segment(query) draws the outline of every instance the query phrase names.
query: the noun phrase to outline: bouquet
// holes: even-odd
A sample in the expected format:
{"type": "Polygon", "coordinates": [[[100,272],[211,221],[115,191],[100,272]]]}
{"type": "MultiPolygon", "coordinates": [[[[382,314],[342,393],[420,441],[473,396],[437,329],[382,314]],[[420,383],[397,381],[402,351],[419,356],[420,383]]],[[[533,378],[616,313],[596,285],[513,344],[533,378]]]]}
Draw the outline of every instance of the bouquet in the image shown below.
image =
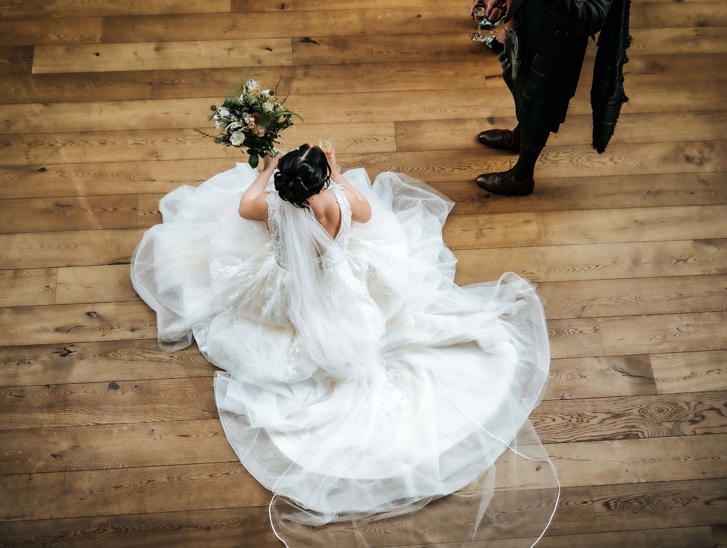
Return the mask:
{"type": "Polygon", "coordinates": [[[275,89],[264,89],[254,80],[247,80],[233,98],[225,98],[221,106],[212,106],[213,113],[210,118],[221,133],[213,138],[215,143],[246,149],[251,167],[256,168],[263,155],[274,156],[280,153],[275,146],[282,130],[293,125],[293,116],[300,117],[284,107],[284,100],[278,101],[275,89]]]}

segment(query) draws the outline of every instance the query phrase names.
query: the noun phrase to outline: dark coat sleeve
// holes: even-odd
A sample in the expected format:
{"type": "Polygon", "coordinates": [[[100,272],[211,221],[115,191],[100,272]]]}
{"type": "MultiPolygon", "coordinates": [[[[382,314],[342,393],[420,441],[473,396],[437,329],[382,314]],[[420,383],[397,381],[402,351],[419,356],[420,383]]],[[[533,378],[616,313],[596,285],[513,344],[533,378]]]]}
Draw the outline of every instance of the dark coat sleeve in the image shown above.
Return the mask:
{"type": "Polygon", "coordinates": [[[603,26],[612,1],[613,0],[537,0],[551,6],[571,28],[580,30],[584,34],[591,35],[600,31],[603,26]]]}

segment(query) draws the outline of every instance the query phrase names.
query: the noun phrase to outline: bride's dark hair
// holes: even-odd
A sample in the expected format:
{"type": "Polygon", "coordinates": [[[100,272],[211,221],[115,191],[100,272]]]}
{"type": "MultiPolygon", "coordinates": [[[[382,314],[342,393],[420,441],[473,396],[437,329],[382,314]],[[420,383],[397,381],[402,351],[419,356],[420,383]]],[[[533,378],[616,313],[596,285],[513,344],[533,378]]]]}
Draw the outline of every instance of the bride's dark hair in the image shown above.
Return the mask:
{"type": "Polygon", "coordinates": [[[274,177],[275,188],[281,198],[298,207],[305,208],[309,207],[307,199],[311,196],[319,193],[322,189],[327,187],[330,179],[331,170],[324,152],[318,147],[305,144],[287,153],[280,159],[274,177]]]}

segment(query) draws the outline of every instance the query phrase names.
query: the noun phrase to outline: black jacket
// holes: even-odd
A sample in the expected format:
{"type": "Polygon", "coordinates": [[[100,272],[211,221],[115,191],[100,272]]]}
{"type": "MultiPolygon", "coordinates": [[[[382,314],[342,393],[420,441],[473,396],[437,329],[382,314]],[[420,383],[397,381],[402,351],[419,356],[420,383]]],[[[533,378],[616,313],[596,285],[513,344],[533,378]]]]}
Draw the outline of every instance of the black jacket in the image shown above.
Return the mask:
{"type": "Polygon", "coordinates": [[[581,60],[587,44],[588,37],[600,31],[606,19],[612,0],[513,0],[511,11],[517,18],[518,34],[524,46],[533,51],[557,59],[572,59],[581,60]]]}

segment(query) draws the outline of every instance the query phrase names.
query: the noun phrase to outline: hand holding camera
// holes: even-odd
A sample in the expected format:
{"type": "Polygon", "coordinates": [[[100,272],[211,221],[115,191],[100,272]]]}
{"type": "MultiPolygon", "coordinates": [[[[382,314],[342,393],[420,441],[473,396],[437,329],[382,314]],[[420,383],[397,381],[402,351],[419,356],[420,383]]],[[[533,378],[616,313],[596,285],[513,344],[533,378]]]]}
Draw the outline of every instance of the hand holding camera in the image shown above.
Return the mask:
{"type": "Polygon", "coordinates": [[[472,16],[480,29],[485,30],[492,30],[500,24],[507,13],[507,4],[506,0],[476,0],[473,5],[471,11],[472,16]]]}

